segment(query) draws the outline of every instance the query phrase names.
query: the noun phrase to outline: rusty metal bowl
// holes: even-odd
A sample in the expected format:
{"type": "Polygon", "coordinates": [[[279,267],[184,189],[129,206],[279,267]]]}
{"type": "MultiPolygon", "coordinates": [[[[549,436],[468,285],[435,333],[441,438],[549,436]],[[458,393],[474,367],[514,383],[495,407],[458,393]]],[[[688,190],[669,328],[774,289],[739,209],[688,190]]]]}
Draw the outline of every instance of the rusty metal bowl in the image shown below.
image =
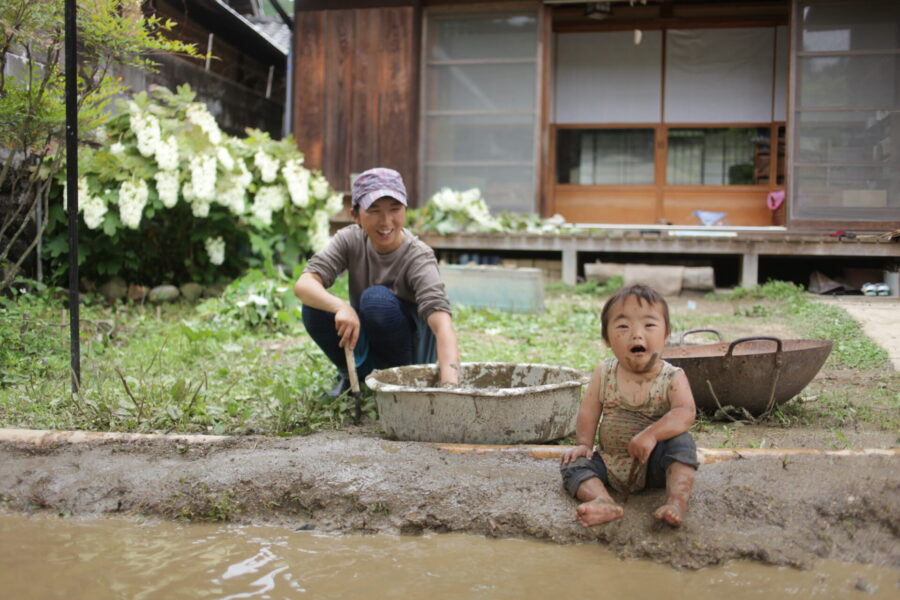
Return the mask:
{"type": "Polygon", "coordinates": [[[831,351],[833,343],[829,340],[783,340],[774,336],[753,336],[736,339],[729,343],[721,341],[721,333],[710,329],[695,329],[683,333],[678,345],[666,347],[661,355],[663,359],[685,371],[698,409],[713,415],[717,410],[730,405],[739,409],[744,409],[754,416],[768,414],[777,406],[796,396],[818,373],[831,351]],[[684,345],[684,336],[705,331],[715,333],[720,339],[719,343],[696,345],[684,345]]]}

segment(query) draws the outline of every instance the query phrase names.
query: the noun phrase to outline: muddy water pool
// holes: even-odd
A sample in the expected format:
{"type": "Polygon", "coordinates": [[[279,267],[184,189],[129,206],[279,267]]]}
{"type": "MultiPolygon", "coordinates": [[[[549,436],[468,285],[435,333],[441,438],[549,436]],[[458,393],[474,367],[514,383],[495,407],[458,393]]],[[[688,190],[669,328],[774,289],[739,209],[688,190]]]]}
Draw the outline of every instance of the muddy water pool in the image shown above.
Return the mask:
{"type": "Polygon", "coordinates": [[[600,545],[562,546],[532,541],[493,539],[454,534],[420,536],[344,535],[261,526],[216,525],[110,519],[61,518],[48,515],[0,514],[0,598],[22,600],[64,598],[68,600],[116,598],[140,599],[163,598],[271,599],[294,598],[392,598],[440,600],[453,598],[514,599],[572,598],[590,593],[597,598],[722,600],[766,598],[898,598],[900,570],[825,562],[805,571],[740,562],[689,572],[639,560],[620,561],[600,545]]]}

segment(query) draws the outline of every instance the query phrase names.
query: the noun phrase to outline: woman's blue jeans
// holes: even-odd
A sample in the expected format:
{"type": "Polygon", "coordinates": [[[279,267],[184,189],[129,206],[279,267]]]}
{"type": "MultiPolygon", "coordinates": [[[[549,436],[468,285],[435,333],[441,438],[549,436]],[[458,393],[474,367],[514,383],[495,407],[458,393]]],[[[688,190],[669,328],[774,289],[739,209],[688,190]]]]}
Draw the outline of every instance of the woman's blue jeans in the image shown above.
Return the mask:
{"type": "MultiPolygon", "coordinates": [[[[415,304],[400,299],[384,286],[373,286],[363,291],[359,300],[359,306],[354,306],[359,316],[361,324],[360,337],[354,352],[358,376],[361,382],[372,370],[424,362],[434,362],[435,344],[430,328],[418,316],[415,304]],[[422,347],[423,342],[431,348],[422,347]]],[[[342,374],[346,375],[347,371],[344,351],[339,345],[340,339],[336,332],[335,314],[303,305],[302,310],[303,323],[310,336],[342,374]]]]}

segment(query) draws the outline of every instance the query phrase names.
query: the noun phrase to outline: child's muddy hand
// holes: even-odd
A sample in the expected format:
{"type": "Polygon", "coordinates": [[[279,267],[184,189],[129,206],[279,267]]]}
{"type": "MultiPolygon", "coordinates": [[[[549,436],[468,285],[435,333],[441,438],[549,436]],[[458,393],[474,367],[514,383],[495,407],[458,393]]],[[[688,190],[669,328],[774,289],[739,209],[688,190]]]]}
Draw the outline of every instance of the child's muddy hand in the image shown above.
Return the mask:
{"type": "Polygon", "coordinates": [[[586,445],[580,444],[566,451],[562,457],[561,464],[567,464],[577,459],[579,456],[590,457],[592,453],[592,448],[586,445]]]}
{"type": "Polygon", "coordinates": [[[650,433],[646,431],[642,431],[634,436],[629,443],[628,448],[628,452],[631,457],[637,460],[642,464],[646,464],[657,442],[654,436],[650,433]]]}

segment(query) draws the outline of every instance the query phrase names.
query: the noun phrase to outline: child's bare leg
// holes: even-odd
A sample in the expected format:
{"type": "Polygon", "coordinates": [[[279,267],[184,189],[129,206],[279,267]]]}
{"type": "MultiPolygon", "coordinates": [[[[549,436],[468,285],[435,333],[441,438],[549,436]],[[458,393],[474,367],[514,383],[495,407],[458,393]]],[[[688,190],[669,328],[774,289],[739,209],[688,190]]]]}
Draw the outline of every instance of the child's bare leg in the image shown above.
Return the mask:
{"type": "Polygon", "coordinates": [[[654,512],[654,516],[674,527],[680,526],[687,512],[687,507],[695,476],[695,468],[680,462],[673,462],[666,470],[666,502],[654,512]]]}
{"type": "Polygon", "coordinates": [[[602,524],[622,518],[624,511],[622,507],[614,502],[599,478],[594,477],[584,481],[579,487],[576,493],[576,498],[583,501],[576,509],[576,518],[583,526],[588,527],[602,524]]]}

